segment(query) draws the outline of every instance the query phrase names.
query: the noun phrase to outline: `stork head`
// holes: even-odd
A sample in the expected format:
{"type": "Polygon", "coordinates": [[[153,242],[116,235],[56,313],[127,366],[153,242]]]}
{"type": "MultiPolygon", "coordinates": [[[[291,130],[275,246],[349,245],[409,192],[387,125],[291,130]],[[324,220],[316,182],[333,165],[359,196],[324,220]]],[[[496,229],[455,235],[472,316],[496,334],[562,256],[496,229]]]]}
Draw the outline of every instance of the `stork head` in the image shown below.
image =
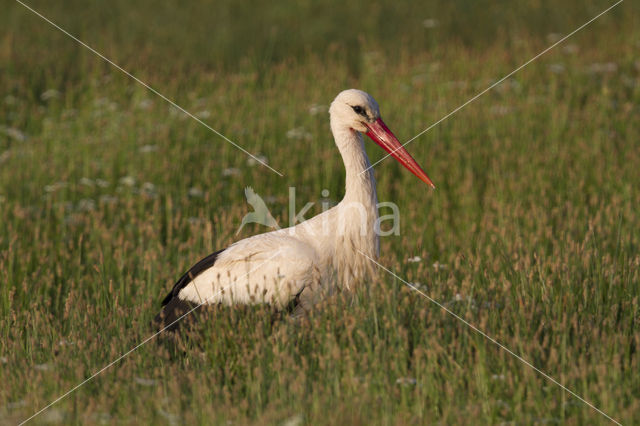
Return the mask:
{"type": "Polygon", "coordinates": [[[363,91],[355,89],[349,89],[341,92],[332,103],[329,111],[332,123],[338,123],[365,134],[368,130],[367,124],[375,122],[380,116],[379,106],[373,97],[367,93],[363,91]]]}
{"type": "Polygon", "coordinates": [[[378,104],[372,96],[363,91],[355,89],[349,89],[341,92],[334,100],[329,108],[331,124],[334,134],[337,129],[349,129],[356,132],[364,133],[422,181],[435,188],[434,184],[382,120],[378,104]]]}

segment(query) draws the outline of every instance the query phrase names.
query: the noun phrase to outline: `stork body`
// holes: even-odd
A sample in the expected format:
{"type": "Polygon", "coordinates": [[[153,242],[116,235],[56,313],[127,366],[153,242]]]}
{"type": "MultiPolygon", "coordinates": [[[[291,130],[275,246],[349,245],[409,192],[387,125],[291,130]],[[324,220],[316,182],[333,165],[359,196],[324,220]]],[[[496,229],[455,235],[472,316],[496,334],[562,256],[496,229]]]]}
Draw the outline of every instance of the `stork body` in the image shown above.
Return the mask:
{"type": "Polygon", "coordinates": [[[163,302],[163,310],[155,320],[169,326],[187,310],[202,304],[222,304],[226,305],[268,303],[280,310],[295,300],[300,310],[306,310],[335,285],[350,288],[365,277],[372,270],[369,258],[377,258],[379,249],[379,238],[375,228],[378,216],[375,179],[364,147],[363,132],[368,135],[420,178],[431,185],[431,181],[404,149],[381,120],[378,105],[370,95],[358,90],[350,89],[340,93],[330,107],[331,128],[346,169],[346,190],[344,199],[333,208],[295,226],[249,237],[205,258],[183,275],[163,302]]]}

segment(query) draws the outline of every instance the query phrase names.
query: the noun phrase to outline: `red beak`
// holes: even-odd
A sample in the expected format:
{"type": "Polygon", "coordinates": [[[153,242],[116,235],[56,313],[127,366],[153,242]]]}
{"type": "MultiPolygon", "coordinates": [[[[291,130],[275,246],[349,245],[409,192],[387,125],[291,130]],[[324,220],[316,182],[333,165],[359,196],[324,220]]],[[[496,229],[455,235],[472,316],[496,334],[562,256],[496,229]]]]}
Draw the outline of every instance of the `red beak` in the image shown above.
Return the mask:
{"type": "Polygon", "coordinates": [[[421,180],[435,189],[435,186],[427,175],[401,144],[392,132],[379,117],[374,123],[367,124],[368,130],[366,133],[369,137],[421,180]]]}

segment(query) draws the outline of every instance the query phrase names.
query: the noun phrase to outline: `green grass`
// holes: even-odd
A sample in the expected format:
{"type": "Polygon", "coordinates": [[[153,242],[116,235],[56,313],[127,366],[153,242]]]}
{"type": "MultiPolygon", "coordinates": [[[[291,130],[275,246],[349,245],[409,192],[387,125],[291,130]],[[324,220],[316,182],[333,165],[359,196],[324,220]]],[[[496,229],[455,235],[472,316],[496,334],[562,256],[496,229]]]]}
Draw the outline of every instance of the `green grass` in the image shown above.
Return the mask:
{"type": "MultiPolygon", "coordinates": [[[[26,418],[150,335],[149,323],[174,280],[197,259],[234,241],[241,218],[248,210],[242,191],[248,184],[265,197],[281,223],[287,222],[288,186],[296,186],[298,205],[319,200],[325,187],[335,201],[344,193],[344,170],[329,131],[327,113],[311,114],[312,105],[328,105],[340,90],[354,86],[370,92],[380,103],[384,119],[402,141],[410,138],[552,43],[555,33],[568,33],[611,4],[606,2],[450,2],[447,6],[339,1],[323,8],[308,2],[287,2],[271,7],[232,2],[162,3],[66,2],[63,6],[35,0],[34,7],[253,153],[264,155],[285,177],[248,163],[245,155],[69,39],[16,3],[4,7],[0,30],[0,422],[11,424],[26,418]],[[312,136],[308,142],[288,139],[287,130],[301,127],[312,136]],[[436,28],[424,28],[424,19],[437,19],[436,28]]],[[[383,238],[380,262],[568,387],[625,425],[640,419],[640,214],[640,39],[638,6],[628,1],[407,147],[439,187],[433,192],[390,159],[376,166],[379,198],[401,207],[401,236],[383,238]]],[[[35,422],[98,423],[305,424],[520,423],[607,424],[605,418],[381,270],[379,276],[350,294],[339,294],[321,304],[302,325],[286,319],[273,322],[269,309],[216,309],[186,343],[150,342],[36,418],[35,422]]],[[[373,161],[383,157],[378,147],[368,146],[373,161]]],[[[245,226],[243,237],[265,229],[245,226]]]]}

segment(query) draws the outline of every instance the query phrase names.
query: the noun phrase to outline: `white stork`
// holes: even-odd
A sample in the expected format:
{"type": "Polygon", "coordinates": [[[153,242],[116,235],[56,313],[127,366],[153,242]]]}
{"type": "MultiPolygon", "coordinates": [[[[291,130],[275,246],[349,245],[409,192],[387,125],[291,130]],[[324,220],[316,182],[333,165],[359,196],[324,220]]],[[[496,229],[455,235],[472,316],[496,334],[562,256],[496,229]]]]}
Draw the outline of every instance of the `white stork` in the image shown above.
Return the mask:
{"type": "Polygon", "coordinates": [[[157,324],[173,329],[181,316],[198,306],[205,304],[220,304],[229,305],[267,303],[280,310],[295,302],[297,312],[304,312],[328,290],[335,285],[350,288],[353,283],[363,279],[371,270],[371,262],[363,254],[376,259],[379,249],[379,237],[374,227],[378,218],[376,186],[369,159],[365,151],[362,133],[366,134],[420,179],[433,187],[432,182],[381,119],[378,104],[370,95],[360,90],[352,89],[340,92],[329,108],[331,129],[337,146],[342,156],[346,170],[346,192],[343,200],[333,208],[295,226],[246,238],[208,256],[197,263],[180,278],[162,303],[162,310],[155,319],[157,324]]]}

